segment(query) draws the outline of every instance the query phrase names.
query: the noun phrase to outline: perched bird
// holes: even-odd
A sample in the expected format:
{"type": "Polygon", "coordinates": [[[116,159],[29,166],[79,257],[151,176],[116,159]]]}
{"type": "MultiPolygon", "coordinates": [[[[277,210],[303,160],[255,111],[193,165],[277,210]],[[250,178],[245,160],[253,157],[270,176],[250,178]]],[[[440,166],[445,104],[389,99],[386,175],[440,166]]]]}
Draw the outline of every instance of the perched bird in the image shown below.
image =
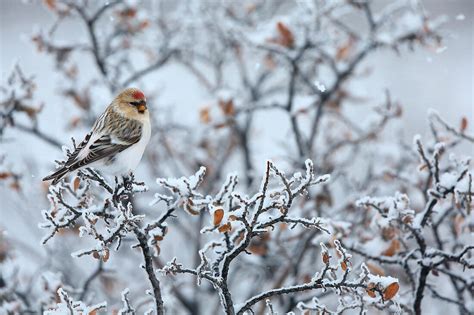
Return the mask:
{"type": "Polygon", "coordinates": [[[63,166],[52,174],[44,178],[43,181],[53,180],[51,184],[56,184],[65,176],[69,173],[84,167],[93,167],[113,175],[123,175],[127,174],[135,169],[140,161],[150,138],[151,132],[149,113],[147,107],[145,95],[139,89],[133,88],[127,88],[120,93],[112,102],[105,111],[95,122],[92,129],[69,157],[63,166]]]}

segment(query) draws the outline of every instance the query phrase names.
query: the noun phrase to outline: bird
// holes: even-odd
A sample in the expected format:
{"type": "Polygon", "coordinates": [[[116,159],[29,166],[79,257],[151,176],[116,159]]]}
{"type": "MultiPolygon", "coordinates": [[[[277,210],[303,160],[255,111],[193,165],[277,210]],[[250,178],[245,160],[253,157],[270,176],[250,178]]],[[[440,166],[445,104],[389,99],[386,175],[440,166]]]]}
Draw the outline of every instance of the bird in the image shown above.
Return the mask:
{"type": "Polygon", "coordinates": [[[96,120],[91,130],[59,169],[50,175],[45,177],[43,181],[52,180],[53,185],[57,184],[61,179],[71,172],[87,167],[91,167],[115,176],[126,175],[135,170],[140,162],[151,135],[150,116],[145,95],[139,88],[127,88],[120,92],[102,114],[96,120]]]}

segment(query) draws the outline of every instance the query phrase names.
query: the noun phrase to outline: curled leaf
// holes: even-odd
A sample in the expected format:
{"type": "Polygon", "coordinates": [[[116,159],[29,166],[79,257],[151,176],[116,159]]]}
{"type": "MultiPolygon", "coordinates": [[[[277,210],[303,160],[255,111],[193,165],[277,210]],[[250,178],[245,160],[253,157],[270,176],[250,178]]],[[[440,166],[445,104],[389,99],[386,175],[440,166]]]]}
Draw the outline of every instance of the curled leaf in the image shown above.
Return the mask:
{"type": "Polygon", "coordinates": [[[322,256],[322,260],[325,265],[329,264],[329,261],[330,257],[328,253],[329,252],[323,252],[322,256]]]}
{"type": "Polygon", "coordinates": [[[372,282],[368,284],[366,291],[369,296],[373,298],[377,297],[376,296],[375,291],[376,285],[372,282]]]}
{"type": "Polygon", "coordinates": [[[230,222],[227,222],[227,223],[219,227],[218,230],[220,233],[224,233],[229,231],[233,228],[232,227],[230,222]]]}

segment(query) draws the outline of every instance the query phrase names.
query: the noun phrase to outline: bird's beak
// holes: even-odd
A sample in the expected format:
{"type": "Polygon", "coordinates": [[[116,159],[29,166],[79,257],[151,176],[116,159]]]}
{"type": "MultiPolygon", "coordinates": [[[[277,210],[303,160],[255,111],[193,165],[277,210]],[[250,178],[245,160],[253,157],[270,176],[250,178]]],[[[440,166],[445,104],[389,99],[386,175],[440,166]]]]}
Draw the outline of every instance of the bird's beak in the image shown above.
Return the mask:
{"type": "Polygon", "coordinates": [[[147,110],[147,106],[145,101],[142,101],[137,107],[137,109],[139,113],[143,113],[147,110]]]}

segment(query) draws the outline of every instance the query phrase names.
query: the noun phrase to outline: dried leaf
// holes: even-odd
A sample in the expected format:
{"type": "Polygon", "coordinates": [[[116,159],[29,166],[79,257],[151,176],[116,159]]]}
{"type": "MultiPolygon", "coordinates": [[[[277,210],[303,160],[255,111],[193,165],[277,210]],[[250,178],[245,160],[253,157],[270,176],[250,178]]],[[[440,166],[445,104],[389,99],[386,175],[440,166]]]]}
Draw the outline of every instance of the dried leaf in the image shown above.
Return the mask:
{"type": "Polygon", "coordinates": [[[10,188],[18,192],[21,190],[21,185],[20,187],[19,181],[16,180],[14,181],[10,184],[10,188]]]}
{"type": "Polygon", "coordinates": [[[329,261],[330,257],[328,253],[329,252],[323,252],[322,256],[322,260],[325,265],[329,264],[329,261]]]}
{"type": "Polygon", "coordinates": [[[375,298],[376,296],[375,291],[376,285],[373,283],[369,283],[366,290],[367,293],[370,297],[375,298]]]}
{"type": "Polygon", "coordinates": [[[383,256],[393,256],[400,251],[401,246],[399,241],[396,239],[392,239],[392,240],[389,247],[384,251],[382,253],[383,256]]]}
{"type": "Polygon", "coordinates": [[[218,230],[220,233],[224,233],[230,231],[231,231],[232,227],[230,222],[227,222],[227,223],[219,227],[218,230]]]}
{"type": "Polygon", "coordinates": [[[49,9],[54,11],[56,8],[56,0],[43,0],[44,3],[48,8],[49,9]]]}
{"type": "Polygon", "coordinates": [[[343,271],[346,271],[347,269],[347,265],[345,261],[342,261],[341,263],[341,267],[343,271]]]}
{"type": "Polygon", "coordinates": [[[467,128],[468,124],[468,119],[466,117],[462,117],[460,125],[460,130],[462,134],[467,128]]]}
{"type": "Polygon", "coordinates": [[[389,300],[393,298],[397,293],[399,290],[399,284],[396,282],[394,282],[387,286],[388,287],[384,290],[383,297],[385,300],[389,300]]]}
{"type": "Polygon", "coordinates": [[[380,276],[384,276],[385,274],[385,272],[382,267],[379,266],[375,264],[368,262],[367,261],[366,265],[370,272],[373,274],[380,276]]]}
{"type": "Polygon", "coordinates": [[[93,251],[93,253],[92,254],[95,259],[100,259],[100,256],[98,252],[97,251],[93,251]]]}
{"type": "Polygon", "coordinates": [[[0,180],[3,180],[8,178],[14,175],[10,172],[0,172],[0,180]]]}
{"type": "Polygon", "coordinates": [[[73,182],[73,190],[76,192],[79,187],[80,183],[80,179],[79,177],[75,177],[74,181],[73,182]]]}
{"type": "Polygon", "coordinates": [[[287,26],[281,22],[277,22],[277,29],[279,34],[278,43],[282,45],[283,46],[290,48],[294,45],[294,38],[293,34],[287,26]]]}
{"type": "Polygon", "coordinates": [[[231,99],[226,101],[220,100],[219,101],[219,106],[223,112],[226,116],[232,116],[235,114],[235,110],[233,100],[231,99]]]}
{"type": "Polygon", "coordinates": [[[194,210],[192,207],[192,203],[191,199],[188,199],[188,202],[185,203],[185,207],[186,211],[193,215],[199,215],[199,211],[194,210]]]}
{"type": "Polygon", "coordinates": [[[351,37],[347,40],[347,42],[340,46],[337,50],[335,58],[339,61],[344,60],[345,60],[349,57],[354,45],[355,40],[351,37]]]}
{"type": "Polygon", "coordinates": [[[210,109],[209,107],[205,107],[201,109],[199,113],[200,119],[201,122],[205,124],[209,124],[211,122],[210,109]]]}
{"type": "Polygon", "coordinates": [[[220,208],[214,211],[213,218],[213,222],[214,226],[216,226],[220,224],[223,218],[224,214],[224,210],[220,208]]]}
{"type": "Polygon", "coordinates": [[[272,70],[276,68],[277,66],[277,64],[275,60],[271,54],[267,54],[264,59],[264,63],[265,67],[269,70],[272,70]]]}
{"type": "Polygon", "coordinates": [[[110,256],[110,252],[109,249],[106,248],[102,257],[102,261],[105,262],[107,262],[110,256]]]}

